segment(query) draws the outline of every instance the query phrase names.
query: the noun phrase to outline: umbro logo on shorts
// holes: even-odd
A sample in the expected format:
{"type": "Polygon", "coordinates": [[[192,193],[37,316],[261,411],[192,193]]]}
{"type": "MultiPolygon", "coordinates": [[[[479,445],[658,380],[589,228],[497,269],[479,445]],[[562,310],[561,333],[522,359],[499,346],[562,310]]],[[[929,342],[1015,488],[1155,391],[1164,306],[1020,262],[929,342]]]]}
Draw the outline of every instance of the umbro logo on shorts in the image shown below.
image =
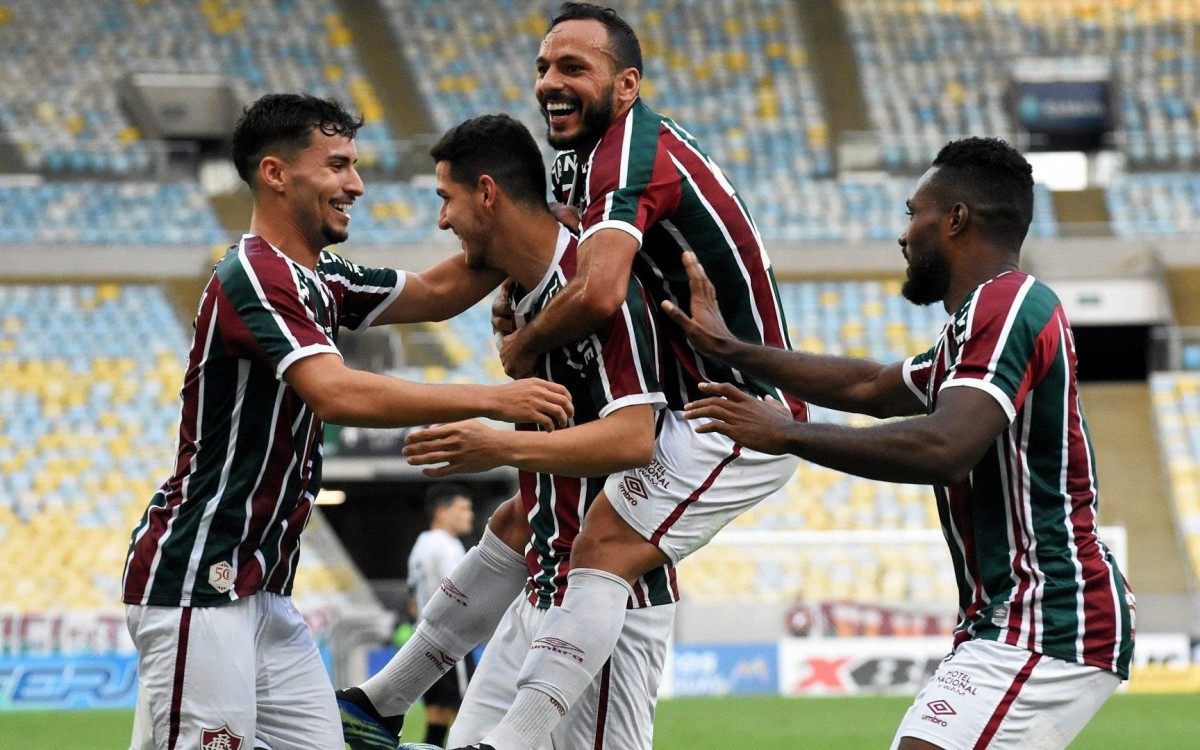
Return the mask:
{"type": "Polygon", "coordinates": [[[619,489],[622,496],[632,505],[636,506],[640,500],[644,500],[648,498],[648,494],[643,483],[638,479],[634,477],[625,477],[620,484],[619,489]]]}
{"type": "Polygon", "coordinates": [[[231,732],[225,724],[218,729],[201,729],[201,750],[239,750],[243,742],[243,738],[231,732]]]}
{"type": "Polygon", "coordinates": [[[954,715],[957,713],[947,701],[939,699],[931,702],[927,704],[932,713],[939,716],[950,715],[954,715]]]}

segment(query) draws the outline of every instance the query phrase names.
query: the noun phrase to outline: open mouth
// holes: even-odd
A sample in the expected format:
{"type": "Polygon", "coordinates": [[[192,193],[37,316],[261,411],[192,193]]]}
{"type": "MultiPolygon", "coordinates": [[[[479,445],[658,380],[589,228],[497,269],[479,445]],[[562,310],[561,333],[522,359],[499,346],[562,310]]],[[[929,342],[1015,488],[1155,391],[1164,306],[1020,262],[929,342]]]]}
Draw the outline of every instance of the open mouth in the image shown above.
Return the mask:
{"type": "Polygon", "coordinates": [[[577,113],[580,108],[578,103],[573,101],[556,100],[546,102],[544,109],[548,121],[551,126],[563,125],[569,118],[577,113]]]}
{"type": "Polygon", "coordinates": [[[334,211],[349,220],[349,212],[353,201],[336,200],[329,202],[334,211]]]}

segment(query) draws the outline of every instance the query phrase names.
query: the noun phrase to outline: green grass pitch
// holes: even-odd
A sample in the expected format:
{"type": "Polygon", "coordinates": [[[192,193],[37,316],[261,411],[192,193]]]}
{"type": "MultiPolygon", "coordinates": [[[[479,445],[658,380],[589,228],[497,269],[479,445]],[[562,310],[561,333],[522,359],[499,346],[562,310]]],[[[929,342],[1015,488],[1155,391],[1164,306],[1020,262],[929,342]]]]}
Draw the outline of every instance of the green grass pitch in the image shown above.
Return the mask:
{"type": "MultiPolygon", "coordinates": [[[[847,750],[887,748],[896,725],[911,700],[904,698],[819,698],[729,697],[662,701],[656,723],[655,750],[847,750]]],[[[1200,747],[1200,695],[1122,695],[1113,696],[1074,744],[1071,750],[1109,750],[1114,747],[1150,750],[1200,747]]],[[[0,748],[21,748],[25,750],[114,750],[127,748],[132,712],[121,711],[0,713],[0,748]]],[[[420,740],[419,712],[414,712],[405,740],[420,740]]]]}

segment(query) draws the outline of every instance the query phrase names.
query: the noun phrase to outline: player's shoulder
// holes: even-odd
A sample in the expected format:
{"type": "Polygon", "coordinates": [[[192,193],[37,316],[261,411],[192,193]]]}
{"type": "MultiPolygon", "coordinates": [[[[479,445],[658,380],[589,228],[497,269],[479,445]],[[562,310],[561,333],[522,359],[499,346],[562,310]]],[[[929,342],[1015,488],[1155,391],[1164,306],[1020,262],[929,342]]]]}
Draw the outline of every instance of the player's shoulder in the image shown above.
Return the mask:
{"type": "Polygon", "coordinates": [[[1030,327],[1040,329],[1060,305],[1058,297],[1050,287],[1030,274],[1013,271],[996,276],[980,285],[969,295],[955,315],[956,327],[965,328],[969,325],[973,330],[979,330],[986,322],[993,321],[1011,328],[1030,327]]]}

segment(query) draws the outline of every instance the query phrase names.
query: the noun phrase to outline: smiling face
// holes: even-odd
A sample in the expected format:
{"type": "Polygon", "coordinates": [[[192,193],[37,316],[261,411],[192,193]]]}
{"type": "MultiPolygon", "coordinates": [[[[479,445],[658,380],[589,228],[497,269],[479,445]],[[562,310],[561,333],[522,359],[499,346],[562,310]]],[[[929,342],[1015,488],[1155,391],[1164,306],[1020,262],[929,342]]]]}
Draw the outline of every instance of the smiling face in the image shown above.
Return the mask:
{"type": "Polygon", "coordinates": [[[561,22],[548,32],[542,42],[536,62],[537,76],[535,95],[547,124],[547,141],[553,148],[583,150],[597,142],[613,121],[619,103],[615,80],[626,71],[615,71],[615,62],[608,45],[608,31],[601,22],[593,20],[570,20],[561,22]]]}
{"type": "Polygon", "coordinates": [[[488,268],[487,249],[490,232],[486,224],[479,191],[453,180],[449,162],[439,160],[435,166],[436,191],[442,202],[438,219],[438,227],[443,230],[450,230],[458,237],[470,268],[488,268]]]}
{"type": "Polygon", "coordinates": [[[288,162],[286,194],[288,210],[295,225],[313,248],[318,250],[328,245],[344,242],[348,237],[349,213],[351,205],[364,191],[364,185],[355,167],[357,156],[354,140],[338,135],[327,135],[317,128],[311,135],[309,145],[300,151],[288,162]]]}
{"type": "Polygon", "coordinates": [[[901,291],[905,298],[918,305],[927,305],[944,299],[949,290],[951,279],[950,263],[945,250],[944,226],[947,213],[935,198],[932,184],[937,168],[932,168],[924,174],[912,196],[906,203],[907,211],[910,218],[909,225],[898,240],[904,256],[908,262],[907,277],[901,291]]]}

